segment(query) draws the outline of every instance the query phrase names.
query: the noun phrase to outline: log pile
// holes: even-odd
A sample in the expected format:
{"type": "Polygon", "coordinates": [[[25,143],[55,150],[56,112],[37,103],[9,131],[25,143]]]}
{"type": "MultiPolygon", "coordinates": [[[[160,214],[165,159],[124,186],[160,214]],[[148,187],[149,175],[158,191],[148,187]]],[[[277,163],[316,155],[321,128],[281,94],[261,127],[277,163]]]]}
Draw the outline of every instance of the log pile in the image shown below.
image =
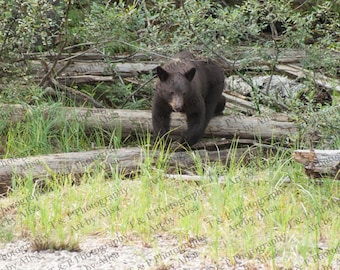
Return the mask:
{"type": "MultiPolygon", "coordinates": [[[[54,69],[55,80],[62,85],[70,86],[76,84],[106,82],[116,82],[122,78],[135,77],[141,74],[148,74],[153,71],[156,67],[167,60],[167,57],[156,55],[139,53],[132,55],[125,56],[105,57],[94,49],[83,52],[79,52],[72,55],[64,53],[43,55],[44,54],[29,54],[25,56],[34,73],[36,82],[40,82],[50,69],[54,69]],[[43,58],[46,66],[41,64],[43,58]],[[55,62],[57,55],[59,59],[55,62]]],[[[284,53],[280,53],[277,58],[277,63],[274,69],[284,75],[300,80],[304,78],[311,77],[317,85],[325,89],[330,90],[330,89],[340,91],[340,80],[335,79],[316,73],[304,69],[297,64],[306,57],[303,51],[287,49],[284,53]]],[[[226,71],[239,70],[243,67],[245,62],[253,62],[250,69],[258,71],[262,70],[266,71],[270,70],[271,62],[262,60],[261,56],[254,55],[252,58],[242,59],[236,61],[224,58],[216,60],[223,66],[226,71]]],[[[334,52],[334,59],[340,60],[340,55],[334,52]]],[[[244,49],[239,52],[241,56],[247,48],[243,48],[244,49]]],[[[248,48],[249,52],[254,50],[248,48]]]]}
{"type": "MultiPolygon", "coordinates": [[[[12,180],[29,175],[36,181],[45,177],[53,175],[82,174],[97,165],[103,166],[105,170],[109,170],[114,166],[118,166],[121,171],[138,171],[138,166],[143,164],[145,154],[141,148],[123,148],[121,149],[109,149],[72,153],[64,153],[33,157],[6,159],[0,160],[0,193],[4,193],[11,188],[12,180]]],[[[204,149],[198,150],[193,154],[199,156],[202,160],[227,162],[231,155],[228,150],[219,150],[219,146],[229,144],[228,138],[237,138],[247,144],[252,145],[255,139],[260,137],[262,141],[284,140],[296,135],[297,130],[294,123],[290,122],[284,115],[277,115],[272,117],[255,117],[239,115],[214,117],[206,130],[206,137],[215,139],[201,145],[204,149]],[[213,150],[209,152],[209,144],[213,150]]],[[[83,123],[86,129],[101,128],[107,130],[121,129],[122,137],[152,132],[151,117],[151,111],[131,110],[118,110],[94,108],[68,108],[64,107],[63,110],[58,109],[58,116],[62,121],[55,121],[55,125],[71,122],[83,123]]],[[[12,124],[23,121],[32,115],[34,110],[39,110],[44,117],[51,117],[55,111],[54,107],[39,108],[31,106],[0,104],[1,117],[12,124]]],[[[194,159],[190,152],[174,152],[170,158],[170,166],[188,168],[194,165],[194,159]]],[[[184,116],[180,114],[174,114],[171,123],[172,131],[171,135],[179,136],[187,126],[184,116]]],[[[249,149],[238,149],[235,153],[237,159],[250,153],[249,149]]],[[[158,152],[153,150],[153,158],[157,159],[158,152]]]]}
{"type": "MultiPolygon", "coordinates": [[[[145,134],[152,131],[151,118],[151,112],[138,110],[119,110],[107,109],[98,101],[91,97],[72,88],[74,84],[113,82],[128,80],[141,74],[151,74],[155,68],[165,60],[160,57],[141,54],[111,58],[107,62],[107,58],[93,50],[89,50],[71,55],[61,53],[54,55],[31,54],[26,56],[37,83],[50,95],[55,91],[60,91],[69,96],[90,104],[95,108],[85,108],[81,107],[71,108],[66,107],[58,111],[58,116],[65,121],[82,123],[86,129],[100,128],[111,131],[121,129],[123,137],[145,134]]],[[[227,144],[227,139],[236,138],[253,146],[255,141],[268,142],[286,141],[297,136],[298,128],[294,123],[289,121],[287,114],[276,112],[259,104],[257,108],[242,95],[230,93],[224,93],[227,100],[226,108],[239,112],[231,115],[225,115],[213,118],[206,129],[205,137],[210,138],[209,142],[197,147],[196,152],[173,152],[170,157],[170,166],[175,166],[187,168],[193,165],[195,155],[208,161],[218,161],[227,162],[230,157],[229,150],[219,150],[219,146],[227,144]],[[259,109],[266,116],[255,116],[259,109]],[[208,150],[210,146],[213,150],[208,150]]],[[[99,165],[109,172],[114,166],[118,166],[120,170],[128,172],[136,172],[146,157],[145,149],[137,148],[124,148],[120,149],[107,149],[73,153],[63,153],[32,157],[8,159],[0,159],[0,194],[5,193],[12,187],[12,180],[29,175],[36,181],[45,177],[61,174],[81,174],[94,168],[99,165]]],[[[330,157],[324,157],[325,153],[316,150],[311,152],[300,150],[294,153],[295,160],[305,165],[307,174],[312,177],[321,177],[325,175],[335,176],[339,180],[339,152],[329,152],[330,157]]],[[[315,83],[324,89],[340,91],[340,81],[318,74],[311,74],[297,65],[305,55],[301,52],[292,50],[288,55],[278,56],[274,70],[294,78],[303,78],[307,76],[313,76],[315,83]]],[[[52,107],[38,108],[31,106],[0,104],[0,116],[13,124],[26,119],[37,109],[46,117],[54,113],[52,107]]],[[[173,113],[171,123],[171,135],[180,136],[186,128],[186,120],[183,115],[173,113]]],[[[246,59],[255,63],[253,70],[273,71],[272,62],[263,60],[255,55],[253,59],[246,59]]],[[[218,60],[228,73],[244,65],[243,60],[235,61],[222,58],[218,60]]],[[[234,158],[238,159],[250,154],[249,149],[238,149],[234,158]]],[[[157,158],[158,152],[154,151],[153,158],[157,158]]]]}

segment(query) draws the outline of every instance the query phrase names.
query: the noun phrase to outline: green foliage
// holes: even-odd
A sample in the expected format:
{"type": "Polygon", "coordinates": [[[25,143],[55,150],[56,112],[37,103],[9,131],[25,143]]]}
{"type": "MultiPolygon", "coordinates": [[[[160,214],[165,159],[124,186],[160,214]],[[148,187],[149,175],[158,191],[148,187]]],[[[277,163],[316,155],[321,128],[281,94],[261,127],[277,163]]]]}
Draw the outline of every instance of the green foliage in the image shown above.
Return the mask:
{"type": "MultiPolygon", "coordinates": [[[[309,102],[304,111],[296,109],[296,122],[299,127],[302,130],[300,142],[302,144],[298,146],[301,148],[306,148],[333,149],[339,149],[340,143],[340,127],[338,123],[340,123],[340,106],[318,106],[317,111],[315,111],[315,105],[311,102],[309,102]]],[[[303,106],[301,104],[295,108],[300,108],[303,106]]]]}
{"type": "Polygon", "coordinates": [[[107,6],[94,2],[91,4],[89,14],[84,19],[81,25],[81,31],[79,31],[79,38],[84,42],[104,42],[108,44],[105,47],[105,55],[109,55],[115,52],[122,52],[130,49],[130,47],[122,43],[125,42],[135,42],[138,38],[137,30],[144,28],[143,14],[137,6],[133,5],[126,6],[122,0],[118,3],[113,3],[113,6],[107,6]]]}
{"type": "MultiPolygon", "coordinates": [[[[273,0],[260,1],[256,0],[240,1],[231,1],[235,4],[225,4],[221,1],[206,0],[202,1],[190,0],[184,1],[183,6],[178,6],[171,0],[156,1],[152,0],[120,1],[73,1],[67,11],[69,0],[51,2],[50,0],[8,1],[0,1],[0,7],[3,11],[0,15],[0,58],[2,63],[0,73],[14,76],[23,75],[29,71],[15,60],[21,60],[23,54],[37,51],[58,50],[57,44],[75,45],[81,43],[80,48],[94,47],[107,58],[116,53],[133,52],[134,50],[170,55],[182,49],[199,49],[211,54],[212,50],[216,51],[232,60],[241,56],[235,54],[235,46],[250,45],[254,50],[263,51],[263,57],[273,58],[265,51],[273,46],[271,41],[274,37],[279,48],[299,48],[306,51],[308,61],[304,62],[306,69],[319,68],[336,75],[336,60],[324,55],[327,48],[339,49],[340,5],[338,1],[309,1],[300,6],[296,6],[296,1],[273,0]]],[[[104,96],[108,103],[114,107],[120,107],[122,101],[139,87],[127,84],[118,84],[111,87],[113,91],[109,91],[110,86],[96,86],[94,96],[104,96]]],[[[151,97],[144,95],[150,91],[147,89],[142,95],[142,100],[135,99],[124,108],[146,108],[151,97]]],[[[7,83],[7,76],[1,76],[2,83],[7,83]]],[[[88,91],[88,87],[78,86],[82,90],[88,91]]],[[[246,60],[243,67],[247,66],[246,60]]]]}
{"type": "MultiPolygon", "coordinates": [[[[310,15],[313,21],[313,35],[318,43],[322,46],[325,47],[335,48],[339,49],[339,44],[337,44],[339,40],[340,30],[340,1],[335,1],[327,0],[325,1],[318,1],[318,5],[314,6],[312,11],[310,15]]],[[[308,14],[305,15],[308,16],[308,14]]]]}
{"type": "Polygon", "coordinates": [[[170,0],[162,1],[135,1],[131,4],[127,4],[123,1],[115,2],[110,5],[93,2],[83,20],[79,36],[83,42],[105,42],[105,48],[111,51],[129,50],[135,46],[153,48],[159,52],[169,54],[184,48],[192,48],[203,43],[215,48],[229,49],[230,46],[242,44],[253,44],[259,41],[263,43],[268,42],[261,37],[262,32],[270,32],[270,24],[280,27],[278,35],[280,46],[299,47],[304,47],[307,41],[314,37],[316,33],[321,38],[313,40],[323,46],[335,46],[336,38],[338,34],[339,20],[339,15],[336,11],[336,4],[330,1],[320,4],[310,10],[297,9],[293,6],[291,1],[275,0],[269,0],[262,2],[255,0],[244,1],[234,6],[222,5],[214,1],[207,0],[203,1],[187,0],[183,7],[178,7],[170,0]]]}
{"type": "MultiPolygon", "coordinates": [[[[222,5],[215,1],[206,0],[202,1],[186,0],[183,7],[177,7],[171,0],[155,1],[138,0],[140,1],[115,1],[111,3],[104,1],[85,1],[73,3],[69,12],[68,31],[72,41],[101,43],[104,54],[109,55],[113,53],[132,50],[134,46],[153,48],[161,52],[177,51],[181,48],[194,47],[204,42],[215,49],[219,47],[225,49],[235,45],[248,43],[267,42],[260,36],[264,32],[270,32],[270,24],[277,26],[280,46],[303,47],[310,40],[326,47],[337,47],[337,39],[339,35],[339,8],[340,4],[335,1],[319,1],[313,6],[307,8],[294,6],[292,1],[275,0],[259,1],[255,0],[241,1],[236,5],[222,5]]],[[[66,8],[67,1],[52,5],[49,0],[39,1],[0,1],[0,8],[5,11],[0,14],[0,41],[2,56],[14,55],[23,52],[42,49],[52,45],[60,29],[66,8]]]]}
{"type": "MultiPolygon", "coordinates": [[[[306,49],[306,56],[305,58],[301,60],[302,67],[308,70],[312,70],[316,72],[320,72],[321,74],[325,74],[331,77],[335,77],[337,76],[338,66],[338,59],[334,58],[334,55],[331,54],[331,51],[327,50],[320,50],[320,48],[316,47],[309,47],[307,48],[306,49]]],[[[315,78],[311,78],[312,81],[315,78]]]]}
{"type": "Polygon", "coordinates": [[[63,5],[61,4],[52,5],[49,0],[39,1],[34,0],[28,1],[21,1],[7,0],[5,1],[0,1],[0,8],[2,11],[0,15],[0,58],[4,59],[9,58],[18,59],[18,54],[32,51],[41,50],[45,47],[51,47],[55,41],[62,23],[63,11],[63,5]]]}

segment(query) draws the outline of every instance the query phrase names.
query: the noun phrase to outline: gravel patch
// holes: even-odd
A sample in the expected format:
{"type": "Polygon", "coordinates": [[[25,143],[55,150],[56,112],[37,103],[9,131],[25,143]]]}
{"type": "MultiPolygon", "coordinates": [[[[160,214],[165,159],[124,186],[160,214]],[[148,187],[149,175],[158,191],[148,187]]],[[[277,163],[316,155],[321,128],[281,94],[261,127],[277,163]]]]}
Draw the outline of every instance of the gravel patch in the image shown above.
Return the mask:
{"type": "Polygon", "coordinates": [[[218,268],[206,255],[206,239],[203,237],[193,238],[188,241],[183,243],[172,237],[160,235],[155,237],[154,247],[146,247],[141,240],[125,241],[124,236],[118,236],[115,238],[107,239],[89,238],[80,244],[80,251],[76,252],[72,252],[64,250],[60,251],[52,251],[48,250],[40,251],[33,251],[31,247],[31,243],[27,241],[19,241],[3,245],[0,249],[0,269],[9,270],[39,269],[50,270],[72,270],[76,269],[89,270],[142,270],[147,269],[170,270],[174,269],[183,270],[197,270],[242,269],[269,269],[260,264],[256,265],[252,263],[253,268],[249,268],[242,264],[232,267],[227,265],[227,260],[221,259],[218,263],[218,268]]]}

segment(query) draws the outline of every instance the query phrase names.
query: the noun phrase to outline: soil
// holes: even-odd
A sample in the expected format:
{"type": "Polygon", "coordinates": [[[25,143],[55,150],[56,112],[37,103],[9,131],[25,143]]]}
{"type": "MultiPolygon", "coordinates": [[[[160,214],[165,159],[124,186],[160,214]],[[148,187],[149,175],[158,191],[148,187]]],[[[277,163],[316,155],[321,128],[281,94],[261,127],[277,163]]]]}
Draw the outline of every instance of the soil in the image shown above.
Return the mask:
{"type": "Polygon", "coordinates": [[[233,266],[228,262],[227,258],[222,258],[216,263],[210,260],[206,255],[209,251],[207,249],[205,237],[192,238],[187,241],[180,241],[171,236],[159,235],[155,235],[150,245],[140,240],[134,240],[128,239],[120,234],[114,238],[102,239],[104,238],[91,237],[80,243],[80,251],[53,251],[49,250],[35,251],[32,248],[32,243],[23,240],[5,244],[0,247],[0,270],[25,270],[29,269],[60,270],[77,269],[90,270],[94,269],[107,270],[170,270],[174,269],[185,270],[209,270],[230,269],[270,269],[270,267],[265,265],[258,261],[249,262],[238,262],[238,264],[233,266]],[[252,265],[250,268],[246,265],[252,265]]]}

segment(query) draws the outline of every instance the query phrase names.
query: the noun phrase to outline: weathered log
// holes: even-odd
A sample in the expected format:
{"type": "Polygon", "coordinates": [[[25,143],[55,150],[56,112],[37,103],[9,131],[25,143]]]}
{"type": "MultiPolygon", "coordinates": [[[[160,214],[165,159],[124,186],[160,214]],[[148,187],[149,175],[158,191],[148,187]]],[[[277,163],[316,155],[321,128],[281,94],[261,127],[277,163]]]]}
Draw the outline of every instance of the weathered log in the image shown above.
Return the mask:
{"type": "MultiPolygon", "coordinates": [[[[148,73],[158,65],[165,61],[166,57],[151,52],[147,54],[143,53],[137,53],[130,55],[117,55],[109,57],[97,52],[95,48],[85,51],[81,51],[70,55],[69,53],[56,54],[48,53],[31,53],[24,56],[28,61],[30,68],[37,77],[37,79],[45,75],[44,71],[41,67],[40,59],[46,59],[50,62],[58,56],[59,60],[56,66],[57,71],[68,61],[72,60],[71,64],[56,78],[61,83],[69,85],[73,83],[83,83],[96,82],[101,79],[106,82],[114,80],[117,74],[122,77],[130,76],[135,76],[141,73],[148,73]]],[[[268,70],[273,61],[264,60],[262,53],[258,53],[251,47],[240,47],[234,51],[235,60],[223,58],[225,60],[216,59],[226,70],[235,69],[239,70],[244,68],[258,70],[268,70]],[[252,51],[251,58],[249,55],[248,51],[252,51]],[[246,59],[241,59],[246,55],[246,59]]],[[[276,69],[295,76],[304,76],[306,71],[297,66],[306,56],[306,52],[301,50],[290,49],[286,49],[278,54],[276,69]],[[290,65],[292,62],[295,66],[290,65]]],[[[323,86],[325,81],[329,82],[330,79],[317,73],[315,77],[323,86]]],[[[272,55],[275,53],[274,49],[268,48],[266,50],[268,55],[272,55]]],[[[339,59],[339,54],[335,52],[330,52],[335,59],[339,59]]],[[[332,84],[326,83],[325,86],[328,88],[332,87],[332,84]]],[[[86,44],[90,46],[96,44],[86,44]]],[[[334,87],[338,90],[338,86],[334,87]]]]}
{"type": "MultiPolygon", "coordinates": [[[[134,148],[108,149],[79,152],[63,153],[21,158],[4,159],[0,160],[0,194],[4,194],[11,188],[13,178],[17,181],[22,177],[28,176],[32,177],[35,181],[38,179],[42,180],[41,184],[47,176],[72,174],[77,175],[82,174],[86,172],[95,170],[95,168],[102,168],[106,171],[110,172],[112,168],[118,167],[123,173],[138,173],[138,171],[146,159],[151,160],[155,163],[159,158],[159,151],[136,147],[134,148]]],[[[245,155],[250,152],[249,148],[234,149],[230,150],[213,151],[199,150],[192,152],[175,152],[169,155],[169,167],[181,167],[187,170],[195,165],[195,160],[198,159],[204,162],[220,161],[227,164],[232,159],[239,160],[240,158],[245,159],[245,155]]]]}
{"type": "MultiPolygon", "coordinates": [[[[232,111],[236,110],[237,111],[244,113],[248,115],[252,115],[256,114],[257,111],[255,105],[251,102],[246,100],[246,97],[235,92],[228,94],[228,91],[227,93],[223,93],[223,94],[226,98],[226,108],[230,109],[232,111]]],[[[265,107],[259,104],[259,105],[261,112],[266,113],[271,115],[275,114],[278,115],[271,109],[267,107],[265,107]]],[[[286,120],[289,117],[285,116],[286,120]]]]}
{"type": "MultiPolygon", "coordinates": [[[[280,117],[277,119],[268,116],[262,117],[251,117],[243,115],[233,115],[231,116],[222,116],[214,117],[210,122],[205,133],[205,137],[216,137],[231,138],[236,137],[244,139],[249,139],[260,138],[263,140],[277,140],[297,134],[297,129],[294,123],[285,121],[280,117]]],[[[151,116],[151,112],[147,110],[117,110],[97,108],[73,108],[66,107],[59,108],[57,113],[63,121],[74,121],[85,124],[85,128],[102,128],[106,130],[114,130],[121,129],[123,136],[141,134],[145,134],[152,131],[151,116]]],[[[42,114],[46,116],[50,114],[55,115],[57,110],[54,107],[38,108],[30,106],[0,104],[0,116],[4,119],[8,119],[12,124],[18,121],[24,120],[27,115],[31,115],[33,110],[40,109],[42,114]]],[[[176,136],[180,135],[186,130],[186,117],[178,113],[173,113],[171,122],[172,134],[176,136]]]]}
{"type": "Polygon", "coordinates": [[[314,178],[319,178],[324,176],[335,177],[336,179],[340,179],[340,150],[295,150],[294,153],[294,157],[297,162],[302,163],[305,167],[306,173],[309,177],[314,178]]]}
{"type": "Polygon", "coordinates": [[[117,80],[112,76],[108,76],[82,75],[77,75],[75,76],[67,76],[57,77],[56,80],[61,82],[64,84],[70,86],[68,85],[87,83],[106,82],[113,82],[117,80]]]}
{"type": "Polygon", "coordinates": [[[274,68],[279,71],[284,72],[290,75],[292,75],[298,78],[309,78],[307,77],[313,78],[313,81],[320,86],[323,87],[328,90],[332,90],[335,89],[335,90],[340,92],[340,81],[335,79],[333,79],[318,73],[304,69],[295,65],[287,65],[279,64],[274,68]]]}
{"type": "MultiPolygon", "coordinates": [[[[149,73],[158,66],[158,64],[152,63],[116,63],[113,65],[107,63],[103,61],[80,62],[75,61],[64,69],[55,79],[61,83],[68,86],[77,83],[88,83],[101,81],[106,82],[111,82],[117,80],[117,75],[121,77],[131,77],[137,76],[140,74],[145,74],[149,73]]],[[[36,61],[32,61],[33,69],[35,69],[37,74],[36,79],[43,77],[46,72],[40,69],[41,63],[36,61]]],[[[66,63],[60,61],[56,66],[56,71],[62,68],[66,63]]],[[[52,64],[48,65],[52,67],[52,64]]]]}

